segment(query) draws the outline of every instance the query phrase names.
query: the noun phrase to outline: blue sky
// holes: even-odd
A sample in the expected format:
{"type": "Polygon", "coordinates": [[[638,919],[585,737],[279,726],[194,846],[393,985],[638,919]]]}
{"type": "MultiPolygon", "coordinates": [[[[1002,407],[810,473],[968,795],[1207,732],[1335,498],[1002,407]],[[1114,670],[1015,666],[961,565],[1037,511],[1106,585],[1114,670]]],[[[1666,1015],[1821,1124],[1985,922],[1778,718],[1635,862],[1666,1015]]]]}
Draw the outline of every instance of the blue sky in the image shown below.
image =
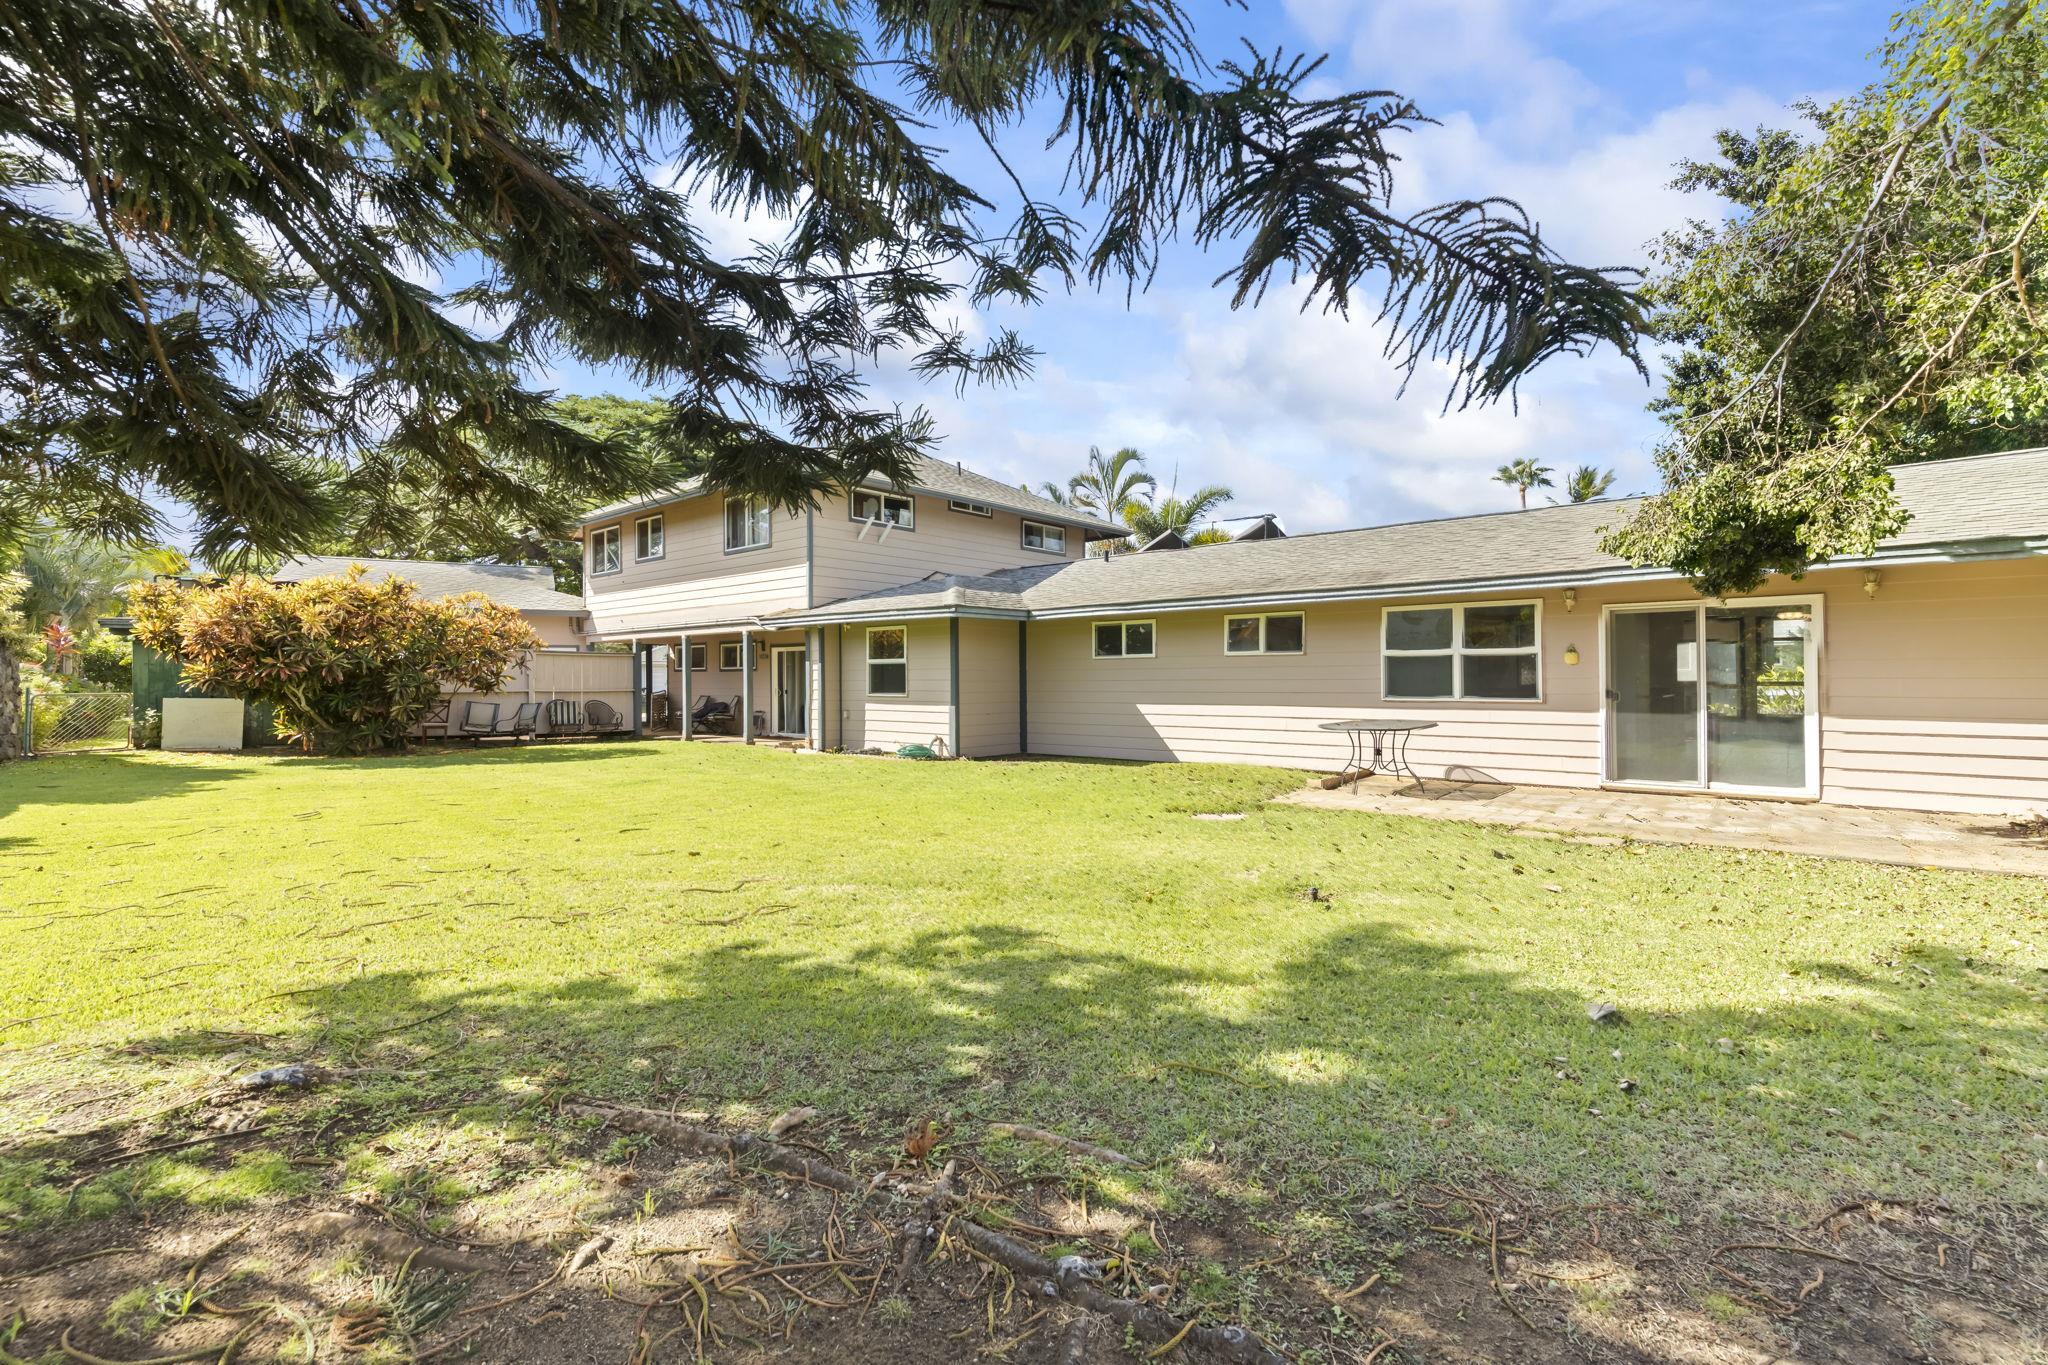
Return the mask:
{"type": "MultiPolygon", "coordinates": [[[[887,363],[873,377],[879,398],[930,407],[945,438],[941,454],[1012,482],[1064,479],[1080,466],[1090,445],[1140,447],[1164,484],[1226,483],[1238,493],[1233,513],[1277,512],[1290,529],[1311,530],[1512,507],[1515,494],[1488,479],[1498,463],[1527,455],[1563,470],[1584,462],[1619,470],[1618,492],[1652,489],[1655,422],[1642,410],[1651,390],[1616,356],[1555,361],[1524,385],[1519,406],[1441,414],[1444,376],[1422,372],[1403,396],[1371,321],[1300,312],[1284,290],[1241,312],[1208,283],[1228,262],[1182,246],[1170,252],[1155,285],[1126,305],[1122,293],[1061,295],[1009,317],[1043,353],[1037,375],[1017,390],[934,387],[887,363]]],[[[1323,75],[1334,86],[1398,89],[1440,121],[1406,142],[1396,196],[1406,206],[1493,192],[1518,198],[1564,255],[1586,264],[1637,265],[1657,232],[1717,207],[1667,189],[1675,159],[1709,153],[1715,128],[1789,123],[1792,100],[1840,95],[1868,81],[1891,7],[1852,0],[1557,0],[1251,0],[1250,10],[1193,0],[1206,51],[1222,56],[1240,39],[1331,54],[1323,75]]],[[[622,379],[562,364],[547,379],[566,392],[638,392],[622,379]]],[[[1017,139],[1027,178],[1037,164],[1050,191],[1057,162],[1032,156],[1033,140],[1017,139]]],[[[996,320],[961,318],[971,332],[996,320]]]]}

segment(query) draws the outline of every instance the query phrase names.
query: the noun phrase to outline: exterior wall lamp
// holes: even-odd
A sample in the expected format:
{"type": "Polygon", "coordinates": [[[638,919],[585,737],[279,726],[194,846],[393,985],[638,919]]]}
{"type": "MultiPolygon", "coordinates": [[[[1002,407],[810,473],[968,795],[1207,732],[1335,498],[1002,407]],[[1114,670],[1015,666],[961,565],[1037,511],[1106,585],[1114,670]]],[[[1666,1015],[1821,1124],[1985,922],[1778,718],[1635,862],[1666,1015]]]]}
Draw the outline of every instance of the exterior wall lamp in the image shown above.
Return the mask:
{"type": "Polygon", "coordinates": [[[1566,612],[1570,613],[1575,610],[1578,594],[1578,590],[1574,587],[1567,587],[1562,590],[1562,599],[1566,612]]]}
{"type": "Polygon", "coordinates": [[[1874,599],[1878,592],[1882,579],[1881,571],[1875,568],[1866,568],[1863,573],[1863,591],[1869,597],[1874,599]]]}
{"type": "Polygon", "coordinates": [[[1580,654],[1575,644],[1568,644],[1564,652],[1563,659],[1568,666],[1577,666],[1580,661],[1580,654]]]}

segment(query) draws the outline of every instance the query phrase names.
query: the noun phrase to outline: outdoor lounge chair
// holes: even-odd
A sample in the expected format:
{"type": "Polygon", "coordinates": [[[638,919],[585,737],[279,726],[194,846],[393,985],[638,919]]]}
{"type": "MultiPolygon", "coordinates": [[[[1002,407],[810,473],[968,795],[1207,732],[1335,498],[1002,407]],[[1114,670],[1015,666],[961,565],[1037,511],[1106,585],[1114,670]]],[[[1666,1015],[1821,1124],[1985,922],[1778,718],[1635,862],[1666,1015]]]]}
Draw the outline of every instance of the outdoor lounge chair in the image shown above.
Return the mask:
{"type": "Polygon", "coordinates": [[[629,728],[624,717],[607,703],[600,700],[592,699],[585,702],[585,719],[589,732],[600,734],[616,734],[626,732],[629,728]]]}
{"type": "Polygon", "coordinates": [[[497,736],[509,736],[516,741],[532,737],[536,734],[543,703],[529,702],[518,704],[512,716],[499,723],[491,733],[497,736]]]}
{"type": "Polygon", "coordinates": [[[691,734],[715,732],[722,730],[729,732],[733,726],[735,714],[730,704],[712,696],[706,696],[697,700],[690,714],[689,721],[691,734]]]}
{"type": "Polygon", "coordinates": [[[546,703],[543,716],[545,733],[552,736],[584,734],[586,727],[581,709],[575,701],[564,698],[555,698],[546,703]]]}
{"type": "Polygon", "coordinates": [[[495,732],[498,722],[500,708],[498,703],[471,701],[465,703],[462,722],[459,728],[460,736],[477,741],[495,732]]]}

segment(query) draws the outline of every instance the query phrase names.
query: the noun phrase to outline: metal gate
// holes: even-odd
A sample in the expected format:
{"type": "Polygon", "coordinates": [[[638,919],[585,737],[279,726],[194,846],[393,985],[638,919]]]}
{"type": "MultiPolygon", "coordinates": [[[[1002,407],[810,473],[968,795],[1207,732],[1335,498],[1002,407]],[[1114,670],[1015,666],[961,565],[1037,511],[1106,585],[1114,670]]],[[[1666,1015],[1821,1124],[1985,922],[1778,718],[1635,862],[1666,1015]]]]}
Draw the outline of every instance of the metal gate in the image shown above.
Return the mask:
{"type": "Polygon", "coordinates": [[[23,730],[28,754],[45,754],[96,749],[117,749],[129,747],[132,715],[132,693],[91,691],[27,695],[23,730]]]}

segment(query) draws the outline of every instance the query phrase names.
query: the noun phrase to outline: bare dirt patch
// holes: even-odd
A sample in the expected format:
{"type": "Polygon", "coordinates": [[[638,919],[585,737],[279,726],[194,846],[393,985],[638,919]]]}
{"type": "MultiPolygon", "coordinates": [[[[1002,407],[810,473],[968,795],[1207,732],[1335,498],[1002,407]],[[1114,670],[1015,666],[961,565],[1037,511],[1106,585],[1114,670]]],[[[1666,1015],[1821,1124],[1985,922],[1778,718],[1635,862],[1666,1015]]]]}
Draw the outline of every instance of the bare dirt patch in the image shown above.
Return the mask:
{"type": "MultiPolygon", "coordinates": [[[[966,1141],[942,1137],[921,1163],[905,1153],[902,1135],[849,1133],[822,1119],[778,1146],[705,1156],[605,1121],[575,1124],[557,1165],[448,1206],[431,1228],[380,1198],[344,1194],[333,1126],[265,1144],[263,1151],[315,1179],[309,1188],[230,1212],[164,1202],[10,1237],[0,1260],[0,1361],[197,1359],[550,1361],[645,1365],[658,1361],[935,1362],[988,1359],[1080,1365],[1136,1358],[1215,1358],[1077,1306],[1068,1288],[983,1255],[963,1234],[970,1220],[1069,1266],[1098,1294],[1150,1303],[1177,1322],[1244,1328],[1245,1351],[1305,1362],[1932,1361],[2003,1365],[2039,1360],[2045,1330],[2041,1225],[2020,1213],[1960,1217],[1940,1205],[1851,1199],[1821,1218],[1719,1217],[1711,1226],[1615,1206],[1563,1204],[1476,1176],[1426,1183],[1305,1233],[1287,1209],[1217,1194],[1169,1211],[1117,1190],[1109,1168],[1061,1150],[1021,1172],[966,1141]],[[772,1160],[778,1152],[814,1163],[813,1174],[860,1170],[856,1196],[772,1160]],[[955,1195],[930,1203],[940,1162],[955,1163],[955,1195]],[[904,1233],[920,1210],[931,1218],[918,1239],[904,1233]]],[[[454,1124],[435,1135],[409,1179],[449,1178],[471,1159],[454,1124]]],[[[226,1180],[251,1160],[214,1141],[191,1148],[193,1166],[226,1180]]],[[[1224,1190],[1246,1172],[1181,1171],[1184,1188],[1224,1190]]]]}

